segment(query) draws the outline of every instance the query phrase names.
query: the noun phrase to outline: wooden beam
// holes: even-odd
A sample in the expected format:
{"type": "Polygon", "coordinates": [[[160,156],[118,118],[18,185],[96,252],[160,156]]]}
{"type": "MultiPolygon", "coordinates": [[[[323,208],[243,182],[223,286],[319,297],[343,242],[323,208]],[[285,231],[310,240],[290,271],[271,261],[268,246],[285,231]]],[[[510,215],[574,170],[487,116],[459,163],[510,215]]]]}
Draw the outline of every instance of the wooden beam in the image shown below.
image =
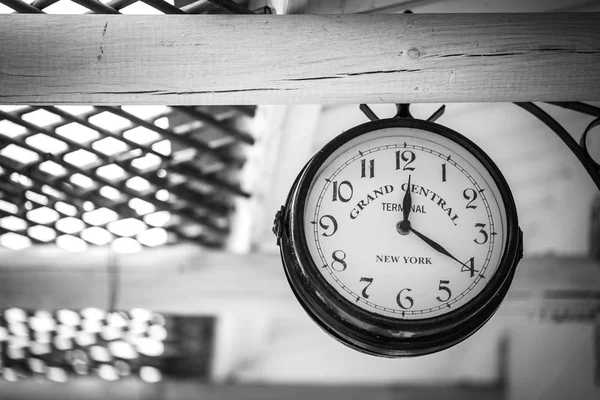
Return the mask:
{"type": "Polygon", "coordinates": [[[600,13],[574,13],[570,14],[434,14],[412,15],[274,15],[122,16],[100,15],[0,15],[0,104],[19,104],[260,104],[394,102],[586,101],[600,100],[600,13]]]}

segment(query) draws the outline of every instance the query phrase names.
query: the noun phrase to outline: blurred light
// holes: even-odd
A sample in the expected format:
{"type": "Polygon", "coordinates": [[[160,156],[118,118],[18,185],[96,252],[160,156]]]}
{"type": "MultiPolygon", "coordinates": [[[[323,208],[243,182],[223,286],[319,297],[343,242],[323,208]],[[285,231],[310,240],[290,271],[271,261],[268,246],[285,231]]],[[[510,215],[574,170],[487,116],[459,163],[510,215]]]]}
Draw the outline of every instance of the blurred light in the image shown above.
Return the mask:
{"type": "Polygon", "coordinates": [[[118,190],[108,186],[104,186],[100,189],[99,193],[103,196],[109,199],[114,200],[115,200],[121,197],[121,192],[118,191],[118,190]]]}
{"type": "Polygon", "coordinates": [[[13,216],[6,216],[8,217],[0,218],[0,227],[12,231],[16,231],[23,230],[27,229],[27,225],[26,221],[20,218],[13,216]]]}
{"type": "Polygon", "coordinates": [[[137,198],[133,198],[128,203],[129,207],[136,211],[138,215],[142,215],[154,212],[155,210],[155,206],[150,203],[141,199],[137,198]]]}
{"type": "Polygon", "coordinates": [[[165,327],[164,326],[156,325],[151,325],[149,329],[149,334],[150,338],[151,338],[158,341],[164,341],[167,337],[167,331],[165,327]]]}
{"type": "Polygon", "coordinates": [[[33,184],[30,178],[24,175],[17,173],[18,172],[15,172],[11,173],[10,178],[11,180],[24,186],[30,187],[33,184]]]}
{"type": "Polygon", "coordinates": [[[164,117],[162,117],[158,119],[153,123],[158,127],[163,129],[167,129],[169,126],[169,122],[168,118],[164,117]]]}
{"type": "Polygon", "coordinates": [[[74,252],[81,252],[87,250],[87,243],[81,239],[77,237],[69,235],[63,235],[56,238],[56,245],[61,248],[67,251],[74,252]]]}
{"type": "Polygon", "coordinates": [[[162,137],[158,133],[143,127],[138,127],[124,132],[123,137],[129,140],[139,144],[146,144],[160,139],[162,137]]]}
{"type": "Polygon", "coordinates": [[[45,153],[50,153],[55,154],[63,152],[68,150],[68,146],[64,141],[58,140],[54,138],[41,133],[25,138],[25,142],[29,145],[45,153]]]}
{"type": "Polygon", "coordinates": [[[76,349],[71,352],[70,351],[71,364],[75,365],[79,364],[80,365],[85,365],[89,364],[89,358],[86,352],[80,349],[76,349]]]}
{"type": "Polygon", "coordinates": [[[112,358],[110,353],[109,353],[108,349],[102,346],[95,345],[95,346],[90,347],[89,352],[91,360],[92,359],[98,362],[110,362],[112,358]]]}
{"type": "Polygon", "coordinates": [[[157,172],[157,176],[160,178],[165,178],[167,175],[167,171],[164,169],[159,169],[157,172]]]}
{"type": "Polygon", "coordinates": [[[106,179],[111,180],[117,180],[121,178],[125,177],[125,171],[119,166],[115,164],[109,164],[101,167],[96,170],[97,175],[106,179]]]}
{"type": "Polygon", "coordinates": [[[93,143],[92,148],[109,156],[113,156],[115,154],[126,151],[130,148],[122,141],[111,137],[106,137],[102,139],[93,143]]]}
{"type": "Polygon", "coordinates": [[[31,342],[29,348],[31,354],[36,355],[43,355],[47,354],[51,352],[51,347],[49,343],[48,343],[31,342]]]}
{"type": "Polygon", "coordinates": [[[48,332],[40,332],[36,331],[34,334],[34,338],[37,343],[46,344],[50,344],[51,342],[51,334],[48,332]]]}
{"type": "Polygon", "coordinates": [[[54,210],[47,207],[41,207],[34,210],[27,212],[27,218],[30,220],[43,225],[48,224],[54,222],[60,218],[60,215],[54,210]]]}
{"type": "Polygon", "coordinates": [[[166,189],[161,189],[157,191],[155,196],[158,200],[166,202],[169,200],[170,194],[166,189]]]}
{"type": "Polygon", "coordinates": [[[40,164],[39,167],[40,170],[56,177],[59,177],[65,175],[68,171],[63,166],[53,161],[49,160],[40,164]]]}
{"type": "Polygon", "coordinates": [[[26,210],[32,210],[33,208],[33,203],[30,201],[26,201],[24,204],[26,210]]]}
{"type": "Polygon", "coordinates": [[[157,156],[153,154],[146,154],[144,157],[137,158],[130,162],[132,166],[140,170],[144,170],[159,166],[162,160],[157,156]]]}
{"type": "Polygon", "coordinates": [[[141,308],[134,308],[129,311],[130,317],[131,315],[132,320],[142,321],[146,321],[150,320],[152,316],[152,312],[149,310],[141,308]]]}
{"type": "Polygon", "coordinates": [[[42,188],[42,192],[43,192],[56,198],[64,198],[63,193],[56,190],[51,186],[47,185],[43,185],[42,188]]]}
{"type": "Polygon", "coordinates": [[[80,311],[81,314],[83,318],[93,320],[98,320],[96,321],[102,320],[106,318],[106,313],[105,311],[98,308],[93,307],[89,307],[80,311]]]}
{"type": "Polygon", "coordinates": [[[75,342],[80,346],[85,347],[90,346],[96,343],[96,339],[95,335],[87,332],[79,331],[75,333],[75,342]]]}
{"type": "Polygon", "coordinates": [[[123,359],[134,359],[138,357],[138,353],[135,350],[132,345],[124,341],[118,341],[108,342],[108,348],[111,354],[115,357],[123,359]]]}
{"type": "Polygon", "coordinates": [[[85,225],[80,219],[72,217],[67,217],[56,222],[56,229],[66,233],[73,234],[78,232],[84,229],[85,225]]]}
{"type": "Polygon", "coordinates": [[[58,319],[60,323],[71,326],[75,326],[79,324],[80,320],[80,317],[78,313],[72,310],[66,309],[62,309],[57,311],[57,319],[58,319]]]}
{"type": "Polygon", "coordinates": [[[29,318],[29,324],[31,329],[38,332],[49,332],[54,331],[56,327],[56,323],[52,317],[33,316],[29,318]]]}
{"type": "Polygon", "coordinates": [[[147,356],[154,357],[161,356],[164,352],[164,346],[163,342],[155,340],[151,338],[142,337],[137,341],[136,346],[138,352],[147,356]]]}
{"type": "Polygon", "coordinates": [[[74,184],[75,184],[85,189],[89,189],[93,187],[94,185],[94,181],[90,178],[84,175],[77,173],[70,177],[70,181],[74,184]]]}
{"type": "Polygon", "coordinates": [[[161,372],[157,369],[153,367],[148,366],[144,366],[140,368],[140,378],[144,381],[148,383],[156,383],[162,380],[162,376],[161,372]]]}
{"type": "Polygon", "coordinates": [[[9,324],[8,328],[9,330],[13,335],[20,336],[28,337],[29,335],[29,330],[26,324],[22,322],[13,322],[9,324]]]}
{"type": "Polygon", "coordinates": [[[54,382],[63,383],[67,382],[68,378],[66,373],[64,369],[57,367],[49,367],[46,375],[48,379],[54,382]]]}
{"type": "Polygon", "coordinates": [[[57,106],[57,109],[58,108],[73,115],[79,115],[93,110],[93,107],[91,106],[67,105],[69,106],[64,105],[66,106],[57,106]]]}
{"type": "Polygon", "coordinates": [[[111,365],[105,364],[101,364],[98,369],[98,373],[99,377],[107,381],[115,381],[119,379],[119,374],[118,374],[116,369],[111,365]]]}
{"type": "Polygon", "coordinates": [[[59,201],[54,204],[54,208],[61,213],[67,215],[71,216],[75,216],[77,213],[77,208],[70,204],[63,202],[59,201]]]}
{"type": "Polygon", "coordinates": [[[147,190],[151,188],[151,186],[149,182],[145,179],[138,176],[135,176],[126,181],[126,186],[128,187],[139,192],[142,192],[147,190]]]}
{"type": "Polygon", "coordinates": [[[128,322],[128,318],[121,312],[112,312],[107,315],[106,321],[107,319],[107,325],[117,328],[123,328],[127,326],[128,322]]]}
{"type": "Polygon", "coordinates": [[[126,218],[118,221],[112,222],[108,225],[108,230],[117,235],[122,236],[132,236],[137,234],[141,232],[146,228],[146,224],[138,219],[132,218],[126,218]]]}
{"type": "Polygon", "coordinates": [[[95,209],[95,204],[90,201],[85,201],[83,204],[83,206],[84,210],[89,212],[95,209]]]}
{"type": "Polygon", "coordinates": [[[101,135],[96,131],[78,123],[74,122],[57,128],[56,133],[62,136],[67,138],[72,141],[79,143],[85,143],[97,138],[101,135]]]}
{"type": "Polygon", "coordinates": [[[7,120],[2,120],[0,123],[0,134],[1,134],[10,138],[14,138],[27,132],[27,129],[24,127],[7,120]]]}
{"type": "Polygon", "coordinates": [[[93,227],[83,230],[80,235],[83,239],[95,245],[99,245],[99,246],[107,244],[113,239],[113,235],[109,232],[102,228],[98,227],[93,227]]]}
{"type": "Polygon", "coordinates": [[[89,121],[94,124],[102,127],[108,130],[113,131],[120,130],[129,126],[130,122],[129,120],[107,111],[105,111],[89,118],[89,121]]]}
{"type": "Polygon", "coordinates": [[[63,156],[63,160],[68,163],[78,167],[82,167],[95,162],[99,159],[96,155],[88,151],[81,149],[74,151],[63,156]]]}
{"type": "Polygon", "coordinates": [[[14,144],[10,144],[1,150],[0,151],[0,155],[9,158],[18,162],[26,165],[31,163],[37,161],[39,158],[38,154],[28,149],[18,146],[14,144]]]}
{"type": "Polygon", "coordinates": [[[47,205],[49,199],[45,196],[31,191],[26,191],[25,196],[26,198],[40,204],[47,205]]]}
{"type": "Polygon", "coordinates": [[[56,233],[54,229],[41,225],[37,225],[29,228],[28,231],[28,235],[33,238],[40,241],[45,242],[53,241],[56,237],[56,233]]]}
{"type": "Polygon", "coordinates": [[[56,333],[58,338],[59,337],[65,339],[71,339],[75,337],[75,333],[76,331],[74,326],[64,325],[58,325],[57,328],[56,333]]]}
{"type": "Polygon", "coordinates": [[[138,252],[142,250],[142,247],[139,242],[131,238],[118,238],[112,243],[112,247],[115,252],[123,254],[129,254],[138,252]]]}
{"type": "Polygon", "coordinates": [[[14,250],[21,250],[31,246],[31,240],[27,237],[12,232],[8,232],[1,236],[0,237],[0,246],[2,246],[14,250]]]}
{"type": "Polygon", "coordinates": [[[102,207],[97,209],[93,211],[87,212],[83,214],[82,219],[87,223],[93,225],[103,225],[115,220],[118,218],[118,214],[110,209],[102,207]]]}
{"type": "Polygon", "coordinates": [[[45,126],[53,124],[61,121],[61,118],[57,115],[46,110],[42,109],[37,109],[37,110],[24,114],[21,118],[25,121],[29,122],[38,126],[45,126]]]}
{"type": "Polygon", "coordinates": [[[89,372],[89,368],[87,364],[74,364],[72,367],[75,372],[80,375],[87,375],[89,372]]]}
{"type": "Polygon", "coordinates": [[[160,211],[144,216],[144,221],[149,225],[157,227],[162,227],[166,225],[170,221],[171,217],[171,213],[167,211],[160,211]]]}
{"type": "Polygon", "coordinates": [[[103,326],[100,335],[104,340],[108,341],[112,341],[120,338],[123,336],[123,332],[121,328],[111,327],[113,326],[103,326]]]}
{"type": "Polygon", "coordinates": [[[164,229],[160,228],[152,228],[141,233],[137,236],[137,240],[144,245],[149,247],[153,247],[165,244],[168,240],[168,234],[164,229]]]}
{"type": "Polygon", "coordinates": [[[82,323],[81,330],[87,333],[99,333],[102,329],[102,321],[100,320],[85,319],[82,323]]]}
{"type": "Polygon", "coordinates": [[[171,155],[171,142],[168,140],[163,140],[152,145],[152,149],[158,153],[167,156],[171,155]]]}
{"type": "Polygon", "coordinates": [[[55,347],[59,350],[64,351],[69,350],[73,348],[73,344],[72,340],[63,336],[56,336],[53,341],[55,347]]]}
{"type": "Polygon", "coordinates": [[[4,311],[4,317],[9,323],[18,322],[26,322],[28,317],[27,316],[26,312],[22,309],[18,308],[10,308],[5,310],[4,311]]]}
{"type": "Polygon", "coordinates": [[[1,199],[0,200],[0,209],[7,212],[11,214],[17,214],[19,210],[17,205],[14,204],[1,199]]]}

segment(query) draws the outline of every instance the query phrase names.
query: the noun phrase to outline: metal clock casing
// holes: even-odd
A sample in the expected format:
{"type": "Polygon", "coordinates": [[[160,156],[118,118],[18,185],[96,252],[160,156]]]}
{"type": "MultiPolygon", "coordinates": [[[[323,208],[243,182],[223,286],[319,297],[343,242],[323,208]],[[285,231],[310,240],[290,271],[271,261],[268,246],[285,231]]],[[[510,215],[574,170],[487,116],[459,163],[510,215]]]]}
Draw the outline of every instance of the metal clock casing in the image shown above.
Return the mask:
{"type": "Polygon", "coordinates": [[[478,330],[495,312],[504,298],[512,280],[517,263],[522,257],[522,234],[518,226],[516,207],[507,182],[490,158],[470,140],[450,129],[431,122],[405,118],[394,118],[365,123],[343,133],[324,146],[307,164],[298,176],[291,189],[286,203],[276,215],[274,231],[277,236],[285,272],[293,292],[309,316],[323,329],[340,342],[361,352],[384,357],[397,357],[423,355],[444,349],[460,342],[478,330]],[[428,131],[452,141],[465,149],[479,161],[490,174],[501,195],[506,212],[506,245],[496,272],[482,291],[468,303],[444,315],[418,320],[404,320],[377,314],[359,307],[341,296],[322,276],[310,255],[304,233],[304,210],[310,185],[323,162],[338,148],[349,141],[362,135],[383,129],[396,127],[414,128],[428,131]]]}

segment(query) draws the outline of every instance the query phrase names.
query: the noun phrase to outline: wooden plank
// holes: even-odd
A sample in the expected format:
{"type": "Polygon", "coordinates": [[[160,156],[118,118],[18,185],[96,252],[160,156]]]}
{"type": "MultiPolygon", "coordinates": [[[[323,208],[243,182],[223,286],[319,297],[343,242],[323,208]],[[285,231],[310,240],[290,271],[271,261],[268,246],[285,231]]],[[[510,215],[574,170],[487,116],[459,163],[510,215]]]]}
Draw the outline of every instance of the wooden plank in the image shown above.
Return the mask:
{"type": "Polygon", "coordinates": [[[600,13],[574,13],[570,14],[478,14],[364,15],[323,16],[311,15],[192,16],[30,15],[0,15],[0,104],[63,104],[260,104],[393,102],[540,101],[600,100],[600,13]]]}

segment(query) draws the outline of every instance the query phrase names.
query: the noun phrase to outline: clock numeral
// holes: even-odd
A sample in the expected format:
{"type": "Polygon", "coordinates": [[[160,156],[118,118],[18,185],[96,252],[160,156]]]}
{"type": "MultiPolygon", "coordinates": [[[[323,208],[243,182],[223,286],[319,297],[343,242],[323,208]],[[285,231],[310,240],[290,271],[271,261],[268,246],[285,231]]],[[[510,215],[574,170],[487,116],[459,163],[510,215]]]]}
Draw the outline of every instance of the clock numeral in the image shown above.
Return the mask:
{"type": "Polygon", "coordinates": [[[398,170],[402,168],[403,171],[405,170],[414,171],[416,167],[409,167],[409,165],[415,161],[416,157],[415,153],[409,150],[406,150],[401,153],[400,151],[396,151],[396,170],[398,170]],[[402,167],[402,161],[405,162],[404,166],[402,167]]]}
{"type": "MultiPolygon", "coordinates": [[[[373,282],[373,278],[363,277],[361,277],[360,282],[368,282],[368,283],[364,288],[362,291],[362,296],[366,299],[370,298],[369,297],[369,293],[368,295],[366,291],[372,283],[373,282]]],[[[357,300],[358,302],[358,299],[357,300]]]]}
{"type": "Polygon", "coordinates": [[[413,290],[407,288],[403,288],[398,294],[396,300],[398,305],[403,309],[409,309],[413,307],[414,303],[413,299],[409,296],[405,296],[404,298],[401,297],[403,292],[405,291],[409,292],[413,290]],[[405,303],[406,301],[408,304],[407,306],[405,303]]]}
{"type": "Polygon", "coordinates": [[[373,178],[374,176],[375,160],[373,159],[369,160],[368,167],[367,166],[367,160],[363,159],[362,161],[361,159],[361,178],[365,178],[365,177],[369,176],[369,178],[373,178]],[[368,170],[368,175],[367,172],[367,168],[368,170]]]}
{"type": "Polygon", "coordinates": [[[337,272],[341,272],[345,270],[347,267],[347,263],[344,261],[346,257],[346,253],[341,250],[337,250],[332,253],[332,257],[334,261],[331,264],[331,268],[337,272]],[[341,266],[336,268],[336,264],[338,264],[341,266]],[[336,255],[341,252],[341,256],[336,255]]]}
{"type": "Polygon", "coordinates": [[[332,236],[337,232],[338,228],[338,224],[336,220],[333,216],[329,215],[324,215],[319,219],[319,223],[320,227],[326,231],[331,227],[333,228],[331,233],[323,232],[321,236],[328,237],[332,236]],[[326,220],[328,219],[331,224],[324,222],[324,220],[326,220]]]}
{"type": "Polygon", "coordinates": [[[476,200],[478,195],[476,191],[472,188],[468,188],[463,191],[463,196],[465,199],[469,201],[466,206],[466,209],[476,209],[477,207],[476,205],[472,205],[472,203],[476,200]]]}
{"type": "Polygon", "coordinates": [[[476,239],[475,237],[474,242],[481,245],[486,243],[487,242],[489,237],[488,234],[484,229],[486,225],[487,224],[480,223],[476,223],[475,226],[477,228],[481,228],[479,232],[479,233],[483,235],[483,241],[479,242],[477,237],[476,239]]]}
{"type": "Polygon", "coordinates": [[[442,166],[442,178],[441,176],[442,182],[446,182],[447,180],[447,174],[446,167],[446,163],[443,163],[442,166]]]}
{"type": "Polygon", "coordinates": [[[441,302],[447,302],[451,297],[452,296],[450,288],[444,285],[447,285],[451,282],[448,280],[440,280],[438,289],[447,293],[447,298],[442,300],[441,296],[437,296],[436,299],[441,302]]]}
{"type": "Polygon", "coordinates": [[[470,272],[470,277],[473,277],[477,271],[478,273],[479,271],[480,270],[475,270],[474,263],[474,257],[471,257],[467,262],[462,264],[461,271],[462,272],[470,272]]]}
{"type": "Polygon", "coordinates": [[[353,187],[351,183],[347,181],[343,181],[339,184],[338,181],[333,181],[333,197],[332,201],[336,201],[339,200],[344,203],[350,201],[353,195],[353,187]],[[347,195],[346,197],[342,190],[343,186],[347,188],[345,191],[347,195]],[[347,193],[349,190],[349,194],[347,193]]]}

